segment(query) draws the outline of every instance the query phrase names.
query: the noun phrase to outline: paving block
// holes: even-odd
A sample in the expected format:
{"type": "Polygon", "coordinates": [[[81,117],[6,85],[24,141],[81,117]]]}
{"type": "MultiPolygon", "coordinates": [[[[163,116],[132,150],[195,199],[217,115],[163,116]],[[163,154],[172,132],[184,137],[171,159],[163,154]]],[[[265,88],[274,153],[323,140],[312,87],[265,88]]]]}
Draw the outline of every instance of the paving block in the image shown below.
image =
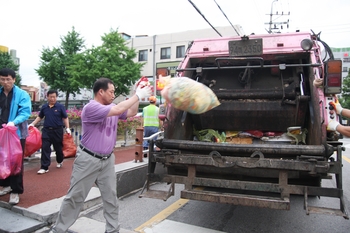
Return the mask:
{"type": "Polygon", "coordinates": [[[19,233],[29,233],[41,228],[45,226],[46,224],[47,223],[43,222],[33,219],[30,218],[14,212],[8,209],[2,208],[0,208],[0,232],[5,233],[10,233],[14,232],[19,233]]]}
{"type": "MultiPolygon", "coordinates": [[[[28,208],[17,207],[13,207],[12,210],[13,211],[23,215],[49,224],[54,223],[57,217],[62,203],[65,197],[64,195],[63,197],[50,200],[46,202],[41,203],[37,205],[32,206],[28,208]]],[[[91,208],[91,207],[102,203],[101,195],[99,189],[96,187],[92,187],[85,201],[83,209],[84,210],[91,208]]]]}

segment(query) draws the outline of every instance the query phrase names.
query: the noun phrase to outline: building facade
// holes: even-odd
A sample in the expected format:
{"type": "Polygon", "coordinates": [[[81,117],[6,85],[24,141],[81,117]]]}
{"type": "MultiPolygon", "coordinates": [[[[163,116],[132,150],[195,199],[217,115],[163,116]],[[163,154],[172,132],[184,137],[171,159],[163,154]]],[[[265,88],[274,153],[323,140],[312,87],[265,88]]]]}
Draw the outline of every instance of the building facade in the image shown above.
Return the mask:
{"type": "MultiPolygon", "coordinates": [[[[126,34],[122,33],[123,37],[127,40],[127,45],[131,48],[135,49],[138,55],[134,60],[134,62],[143,63],[144,65],[141,71],[141,75],[147,77],[154,86],[155,95],[159,98],[159,93],[156,93],[156,89],[154,79],[159,77],[159,75],[165,76],[170,75],[174,77],[178,66],[185,56],[186,51],[191,42],[195,39],[221,37],[213,28],[206,28],[208,29],[195,30],[173,33],[149,36],[143,35],[132,37],[126,34]]],[[[244,33],[242,27],[239,25],[234,25],[234,29],[230,26],[220,27],[216,27],[216,29],[223,37],[228,36],[238,36],[237,31],[241,37],[244,33]]],[[[143,99],[142,104],[148,103],[143,99]]]]}
{"type": "Polygon", "coordinates": [[[339,59],[342,60],[342,77],[343,79],[348,76],[350,67],[350,47],[345,47],[347,48],[331,48],[335,59],[339,59]]]}
{"type": "MultiPolygon", "coordinates": [[[[187,49],[192,40],[202,38],[221,37],[211,28],[207,28],[209,29],[194,30],[174,33],[157,35],[150,36],[144,35],[132,37],[125,37],[127,40],[128,46],[135,49],[138,55],[133,62],[145,63],[141,72],[143,76],[146,76],[150,78],[158,77],[160,75],[168,75],[175,76],[175,71],[179,63],[184,57],[187,49]]],[[[223,37],[228,36],[237,36],[236,30],[240,35],[244,35],[243,28],[239,25],[234,25],[234,29],[230,26],[222,27],[217,27],[216,29],[223,37]]]]}

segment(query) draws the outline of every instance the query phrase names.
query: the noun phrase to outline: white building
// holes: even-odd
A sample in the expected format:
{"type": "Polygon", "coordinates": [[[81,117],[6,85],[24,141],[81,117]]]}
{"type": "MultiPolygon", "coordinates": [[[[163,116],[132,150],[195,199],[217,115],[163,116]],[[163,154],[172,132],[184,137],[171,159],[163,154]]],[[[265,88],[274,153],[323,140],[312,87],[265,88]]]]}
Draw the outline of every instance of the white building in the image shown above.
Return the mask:
{"type": "MultiPolygon", "coordinates": [[[[150,78],[161,75],[174,75],[178,64],[184,57],[189,44],[194,39],[206,38],[221,37],[213,28],[206,28],[208,29],[194,30],[174,33],[148,36],[146,35],[131,37],[127,40],[130,47],[135,49],[138,54],[134,61],[136,62],[145,63],[142,71],[141,72],[142,76],[146,76],[150,78]]],[[[221,27],[217,27],[216,29],[223,37],[228,36],[237,36],[236,30],[240,35],[244,35],[243,28],[239,25],[235,25],[233,29],[231,26],[221,27]]]]}
{"type": "MultiPolygon", "coordinates": [[[[132,37],[123,33],[122,34],[127,41],[128,46],[135,49],[138,55],[134,60],[134,62],[144,63],[144,67],[142,68],[141,75],[148,77],[150,81],[154,84],[154,90],[156,91],[155,83],[153,81],[155,77],[159,77],[159,75],[165,76],[169,75],[174,76],[178,65],[183,58],[190,43],[195,39],[221,37],[213,28],[208,28],[206,29],[196,30],[149,36],[143,35],[132,37]]],[[[220,27],[215,28],[223,37],[228,36],[237,36],[237,32],[242,36],[244,35],[243,28],[239,25],[234,25],[234,29],[230,26],[220,27]]],[[[146,104],[148,100],[144,100],[141,104],[146,104]]]]}
{"type": "Polygon", "coordinates": [[[341,59],[342,61],[342,76],[343,80],[347,75],[348,77],[350,65],[350,47],[346,47],[348,48],[331,48],[335,59],[341,59]]]}

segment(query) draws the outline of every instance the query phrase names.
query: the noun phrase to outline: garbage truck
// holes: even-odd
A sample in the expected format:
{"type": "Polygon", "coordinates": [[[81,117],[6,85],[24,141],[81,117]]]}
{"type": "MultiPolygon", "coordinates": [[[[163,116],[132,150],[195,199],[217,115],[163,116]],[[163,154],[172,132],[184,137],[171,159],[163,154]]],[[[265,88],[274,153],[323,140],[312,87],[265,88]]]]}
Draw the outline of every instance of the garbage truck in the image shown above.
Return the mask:
{"type": "Polygon", "coordinates": [[[337,95],[341,93],[342,77],[342,61],[334,58],[330,47],[313,32],[286,33],[239,36],[192,40],[189,45],[184,58],[180,63],[173,78],[188,77],[209,87],[219,100],[220,105],[202,114],[193,114],[175,108],[169,101],[161,108],[159,116],[163,120],[164,136],[150,142],[147,179],[139,197],[159,198],[165,200],[174,194],[175,184],[183,184],[180,197],[186,199],[274,209],[289,210],[291,203],[291,195],[303,195],[306,214],[316,213],[336,215],[349,219],[343,196],[342,171],[342,152],[344,148],[339,140],[341,134],[326,129],[330,120],[340,121],[331,102],[337,101],[337,95]],[[310,206],[308,198],[317,196],[321,198],[335,198],[337,204],[333,206],[310,206]],[[151,185],[157,182],[164,182],[168,184],[167,190],[153,190],[151,185]],[[325,181],[335,179],[334,187],[323,185],[325,181]]]}

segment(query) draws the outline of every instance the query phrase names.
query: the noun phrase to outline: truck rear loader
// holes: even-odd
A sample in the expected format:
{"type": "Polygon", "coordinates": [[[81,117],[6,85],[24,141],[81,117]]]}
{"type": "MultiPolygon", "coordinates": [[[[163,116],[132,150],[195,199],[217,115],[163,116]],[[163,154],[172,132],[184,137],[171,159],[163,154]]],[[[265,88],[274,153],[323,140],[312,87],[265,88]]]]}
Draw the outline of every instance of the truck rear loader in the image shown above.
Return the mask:
{"type": "Polygon", "coordinates": [[[174,183],[185,184],[180,196],[187,199],[275,209],[290,210],[290,195],[303,195],[306,213],[321,213],[342,216],[349,219],[343,197],[342,178],[342,144],[339,140],[339,133],[326,130],[329,120],[340,121],[330,102],[336,101],[336,95],[341,93],[342,77],[342,60],[335,60],[330,47],[313,33],[303,32],[227,37],[194,40],[189,45],[184,58],[180,63],[177,69],[176,77],[188,77],[207,86],[214,92],[221,104],[213,109],[201,114],[193,114],[176,109],[168,101],[160,114],[164,120],[164,137],[150,142],[147,180],[139,197],[151,197],[165,200],[174,194],[174,183]],[[338,199],[340,204],[332,208],[321,206],[310,206],[307,201],[309,196],[329,197],[338,199]],[[167,182],[170,188],[165,191],[152,190],[151,184],[155,182],[167,182]],[[335,187],[322,187],[323,179],[335,179],[335,187]],[[205,140],[200,140],[198,133],[209,132],[205,140]],[[213,131],[220,135],[225,135],[225,141],[218,140],[213,131]],[[157,172],[156,166],[164,168],[161,172],[157,172]]]}

